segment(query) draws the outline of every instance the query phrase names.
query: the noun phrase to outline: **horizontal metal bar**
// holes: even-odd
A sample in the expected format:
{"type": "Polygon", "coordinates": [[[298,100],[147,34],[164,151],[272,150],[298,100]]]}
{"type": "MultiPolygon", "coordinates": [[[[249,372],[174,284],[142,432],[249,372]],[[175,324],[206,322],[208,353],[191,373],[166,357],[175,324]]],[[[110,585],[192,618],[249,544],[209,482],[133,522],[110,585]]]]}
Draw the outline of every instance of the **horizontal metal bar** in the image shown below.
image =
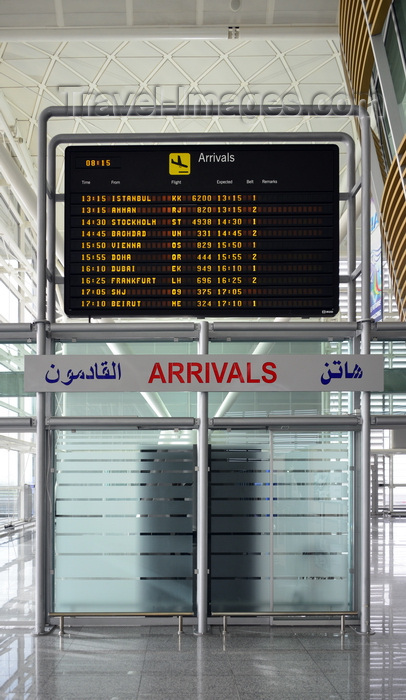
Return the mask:
{"type": "Polygon", "coordinates": [[[25,417],[27,418],[19,418],[11,417],[9,418],[0,418],[0,430],[7,432],[34,432],[36,428],[36,422],[35,418],[25,417]]]}
{"type": "Polygon", "coordinates": [[[135,342],[140,341],[153,342],[166,341],[164,342],[177,341],[190,341],[197,342],[197,334],[185,331],[174,331],[173,335],[169,335],[167,331],[149,331],[145,330],[133,331],[127,329],[117,328],[117,332],[113,330],[106,334],[102,330],[91,333],[87,331],[72,333],[57,332],[55,335],[51,335],[51,338],[56,341],[69,343],[70,342],[87,342],[96,341],[108,343],[109,342],[135,342]]]}
{"type": "Polygon", "coordinates": [[[404,340],[406,337],[406,323],[402,322],[375,322],[371,328],[371,340],[404,340]]]}
{"type": "Polygon", "coordinates": [[[292,430],[329,430],[333,429],[340,430],[361,430],[361,420],[359,416],[355,415],[346,415],[342,416],[283,416],[269,417],[213,418],[208,422],[211,429],[246,429],[248,430],[266,428],[271,428],[275,430],[287,431],[292,430]]]}
{"type": "MultiPolygon", "coordinates": [[[[352,337],[358,330],[357,323],[353,322],[270,322],[252,321],[230,322],[217,321],[210,324],[209,333],[214,334],[236,332],[246,332],[250,334],[254,332],[300,332],[304,335],[322,333],[326,338],[339,334],[343,336],[352,337]]],[[[148,322],[143,323],[57,323],[49,324],[49,333],[53,339],[78,333],[84,334],[88,333],[90,338],[96,333],[106,334],[127,333],[181,332],[198,334],[199,324],[191,322],[148,322]]],[[[26,342],[34,342],[36,335],[36,324],[5,324],[0,324],[0,343],[4,337],[4,342],[16,339],[26,342]]],[[[406,322],[373,322],[371,331],[374,339],[403,339],[406,335],[406,322]]]]}
{"type": "Polygon", "coordinates": [[[18,332],[31,333],[33,330],[33,324],[25,323],[27,324],[21,323],[0,323],[0,334],[6,334],[12,332],[18,332]]]}
{"type": "MultiPolygon", "coordinates": [[[[329,142],[345,143],[353,150],[354,142],[351,136],[343,132],[269,132],[263,133],[231,132],[183,133],[167,133],[139,132],[137,133],[106,133],[102,136],[98,134],[80,134],[64,133],[54,136],[49,143],[49,155],[51,159],[57,147],[64,144],[83,144],[94,143],[113,144],[120,143],[124,144],[171,143],[175,142],[200,144],[205,143],[280,143],[291,142],[295,143],[302,142],[329,142]]],[[[48,195],[51,199],[60,196],[48,190],[48,195]]]]}
{"type": "MultiPolygon", "coordinates": [[[[360,429],[361,418],[357,415],[345,416],[316,416],[310,417],[304,416],[225,418],[213,418],[209,420],[209,429],[241,429],[272,428],[276,430],[303,430],[319,428],[324,429],[356,430],[360,429]]],[[[169,429],[190,430],[198,427],[198,419],[191,417],[152,418],[132,417],[49,417],[47,421],[47,428],[53,430],[86,430],[91,429],[98,430],[144,429],[169,429]]],[[[6,432],[34,432],[36,428],[36,418],[0,418],[0,429],[6,432]]],[[[390,415],[372,415],[371,420],[371,429],[383,427],[389,428],[406,425],[406,414],[392,414],[390,415]]]]}
{"type": "Polygon", "coordinates": [[[287,616],[291,617],[316,616],[355,616],[360,614],[356,611],[264,611],[258,612],[215,612],[211,613],[211,617],[250,617],[261,616],[278,617],[287,616]]]}
{"type": "Polygon", "coordinates": [[[160,323],[153,323],[81,323],[51,324],[49,334],[53,340],[63,342],[100,340],[105,342],[118,341],[134,341],[145,340],[149,341],[158,340],[168,341],[173,340],[198,340],[199,328],[198,324],[188,322],[160,323]]]}
{"type": "MultiPolygon", "coordinates": [[[[200,105],[178,105],[174,104],[158,105],[106,105],[76,105],[52,106],[45,109],[41,112],[42,119],[74,117],[105,117],[110,116],[139,117],[162,116],[223,116],[227,117],[238,116],[296,116],[300,115],[317,116],[336,116],[340,117],[353,116],[359,116],[360,110],[359,105],[346,105],[336,104],[318,105],[291,104],[231,105],[227,103],[200,105]]],[[[291,136],[297,140],[305,136],[307,140],[312,141],[312,134],[295,133],[291,136]]],[[[184,141],[188,139],[189,135],[181,134],[179,139],[184,141]]],[[[225,134],[219,134],[219,140],[224,140],[225,134]]],[[[95,138],[100,141],[100,135],[94,134],[95,138]]],[[[157,139],[151,134],[151,139],[157,141],[157,139]]],[[[343,139],[347,137],[344,133],[343,139]]]]}
{"type": "MultiPolygon", "coordinates": [[[[355,337],[359,332],[358,323],[277,322],[212,322],[209,327],[209,340],[225,340],[268,340],[289,339],[330,340],[328,339],[345,340],[355,337]]],[[[166,340],[170,339],[197,340],[199,333],[199,325],[194,323],[154,323],[58,323],[50,325],[49,335],[53,340],[69,342],[80,340],[84,341],[98,339],[108,342],[112,340],[128,340],[153,339],[166,340]]]]}
{"type": "Polygon", "coordinates": [[[151,617],[177,617],[181,616],[192,617],[196,614],[192,612],[134,612],[130,611],[122,612],[81,612],[52,612],[48,613],[48,617],[65,617],[63,618],[72,617],[72,618],[79,617],[151,617]]]}
{"type": "Polygon", "coordinates": [[[50,324],[50,331],[53,335],[58,331],[62,331],[72,333],[83,331],[81,330],[92,328],[93,331],[97,330],[101,330],[107,333],[114,332],[118,329],[125,331],[148,331],[152,332],[157,331],[164,331],[168,332],[177,331],[195,331],[199,329],[199,325],[191,322],[161,322],[143,323],[62,323],[64,324],[56,323],[50,324]]]}
{"type": "Polygon", "coordinates": [[[219,322],[212,322],[210,330],[215,331],[242,330],[249,332],[259,330],[301,330],[304,334],[323,330],[328,337],[330,331],[337,331],[350,334],[357,331],[357,322],[328,322],[324,323],[318,322],[261,322],[219,322]]]}
{"type": "Polygon", "coordinates": [[[375,415],[371,416],[371,428],[390,428],[400,426],[406,426],[406,414],[393,414],[389,415],[375,415]]]}
{"type": "Polygon", "coordinates": [[[0,323],[0,342],[25,342],[31,343],[36,341],[36,327],[32,324],[17,324],[0,323]]]}
{"type": "Polygon", "coordinates": [[[262,335],[259,331],[250,334],[246,333],[236,332],[227,334],[221,333],[214,333],[210,334],[210,341],[247,341],[251,340],[256,342],[267,341],[271,342],[276,341],[308,341],[312,342],[317,341],[321,342],[334,340],[339,342],[347,340],[360,334],[355,332],[354,336],[334,332],[328,334],[323,331],[315,332],[311,335],[303,335],[303,331],[286,331],[264,331],[262,335]]]}
{"type": "Polygon", "coordinates": [[[224,322],[212,322],[209,331],[209,340],[257,340],[264,341],[269,340],[273,341],[280,340],[307,340],[311,341],[318,340],[347,340],[355,337],[361,332],[356,322],[343,323],[337,322],[320,323],[310,322],[224,322]]]}
{"type": "Polygon", "coordinates": [[[198,423],[197,419],[188,417],[172,417],[168,418],[152,417],[145,418],[141,417],[128,417],[113,416],[109,417],[51,417],[46,420],[46,428],[53,430],[111,430],[158,429],[163,430],[172,429],[191,430],[197,427],[198,423]]]}

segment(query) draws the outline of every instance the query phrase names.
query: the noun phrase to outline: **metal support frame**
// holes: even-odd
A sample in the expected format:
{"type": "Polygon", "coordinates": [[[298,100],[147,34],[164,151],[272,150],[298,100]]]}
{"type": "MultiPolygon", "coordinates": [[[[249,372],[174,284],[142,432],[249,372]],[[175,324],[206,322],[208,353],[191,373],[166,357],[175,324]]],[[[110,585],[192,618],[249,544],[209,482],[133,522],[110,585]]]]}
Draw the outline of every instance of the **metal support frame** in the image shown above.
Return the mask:
{"type": "Polygon", "coordinates": [[[146,618],[151,619],[156,617],[177,618],[178,622],[178,635],[183,634],[183,628],[184,618],[191,617],[192,613],[167,612],[165,613],[138,612],[108,613],[82,612],[53,612],[49,614],[50,619],[59,618],[59,636],[63,637],[65,633],[65,619],[88,618],[110,619],[131,618],[146,618]]]}
{"type": "MultiPolygon", "coordinates": [[[[294,612],[271,611],[267,612],[256,613],[256,616],[267,617],[271,619],[286,619],[291,620],[307,618],[311,619],[320,618],[340,618],[340,633],[343,637],[345,633],[345,622],[347,617],[353,617],[357,616],[357,611],[322,611],[316,612],[312,611],[294,612]]],[[[222,617],[222,635],[225,636],[228,631],[228,618],[248,617],[253,615],[253,613],[234,613],[230,612],[226,613],[220,612],[213,615],[216,617],[222,617]]]]}
{"type": "MultiPolygon", "coordinates": [[[[197,631],[199,635],[204,634],[207,630],[208,586],[208,474],[209,467],[208,460],[208,392],[198,392],[198,415],[200,424],[198,434],[198,452],[197,457],[198,461],[197,498],[197,618],[197,631]]],[[[208,354],[209,347],[208,338],[208,322],[204,320],[201,324],[201,331],[198,350],[200,355],[208,354]]]]}
{"type": "MultiPolygon", "coordinates": [[[[261,340],[267,337],[276,340],[278,331],[284,337],[298,338],[312,330],[321,337],[352,337],[360,333],[362,353],[369,353],[370,326],[369,311],[369,232],[370,158],[369,118],[365,110],[356,106],[333,105],[316,107],[311,105],[248,107],[247,116],[351,116],[360,118],[362,138],[363,183],[362,192],[362,269],[362,302],[363,316],[360,326],[355,321],[355,189],[354,143],[350,136],[341,132],[309,133],[290,133],[118,134],[67,134],[53,137],[48,152],[49,170],[47,166],[47,124],[51,118],[182,116],[243,116],[239,107],[218,105],[191,107],[160,106],[151,108],[132,105],[111,107],[103,105],[86,107],[51,107],[44,110],[39,117],[38,196],[38,294],[37,355],[46,353],[49,338],[64,338],[91,333],[93,338],[112,334],[127,340],[134,338],[134,331],[148,330],[149,324],[55,324],[55,285],[57,279],[55,257],[55,207],[60,198],[55,191],[55,164],[56,148],[63,143],[152,143],[195,142],[199,143],[238,142],[250,143],[303,142],[340,142],[346,144],[348,157],[348,192],[344,198],[348,200],[348,278],[350,306],[350,324],[299,324],[240,323],[230,324],[215,323],[212,327],[213,335],[223,332],[225,327],[244,336],[248,329],[251,340],[255,331],[261,340]]],[[[35,631],[38,635],[44,632],[47,617],[46,602],[47,579],[46,524],[46,431],[69,426],[84,429],[90,425],[102,428],[102,419],[91,419],[85,426],[84,419],[59,419],[46,415],[46,394],[39,393],[37,399],[37,450],[38,458],[36,500],[37,522],[36,609],[35,631]]],[[[207,392],[199,394],[198,471],[198,526],[197,571],[198,634],[205,634],[207,627],[208,513],[208,430],[224,427],[243,427],[227,419],[214,419],[209,426],[207,392]]],[[[358,416],[338,416],[329,421],[317,418],[316,423],[283,417],[283,427],[299,429],[311,424],[337,426],[346,424],[351,431],[361,429],[362,438],[361,495],[362,562],[360,583],[361,623],[363,631],[369,631],[369,514],[369,484],[366,467],[369,475],[369,394],[363,393],[360,427],[358,416]]],[[[209,327],[207,322],[202,322],[199,333],[196,324],[178,328],[177,324],[151,324],[161,339],[167,332],[191,335],[199,338],[199,354],[208,351],[209,327]]],[[[196,427],[194,419],[176,419],[177,426],[196,427]]],[[[148,427],[143,419],[129,419],[129,427],[148,427]]],[[[162,420],[167,427],[169,419],[152,419],[151,427],[158,427],[162,420]]],[[[124,419],[110,420],[109,427],[121,426],[124,419]]],[[[281,419],[269,419],[267,426],[281,425],[281,419]]],[[[253,419],[253,427],[262,426],[260,419],[253,419]]],[[[248,420],[243,419],[244,428],[249,427],[248,420]]]]}
{"type": "MultiPolygon", "coordinates": [[[[360,576],[362,584],[360,590],[360,607],[361,633],[366,634],[370,632],[370,392],[362,391],[361,396],[361,413],[362,425],[361,429],[360,520],[360,535],[361,539],[360,558],[360,576]]],[[[370,354],[371,323],[370,312],[370,269],[371,249],[370,226],[371,164],[371,143],[370,120],[366,110],[361,106],[360,113],[361,143],[363,156],[361,164],[362,176],[361,244],[363,271],[361,282],[361,354],[370,354]]]]}

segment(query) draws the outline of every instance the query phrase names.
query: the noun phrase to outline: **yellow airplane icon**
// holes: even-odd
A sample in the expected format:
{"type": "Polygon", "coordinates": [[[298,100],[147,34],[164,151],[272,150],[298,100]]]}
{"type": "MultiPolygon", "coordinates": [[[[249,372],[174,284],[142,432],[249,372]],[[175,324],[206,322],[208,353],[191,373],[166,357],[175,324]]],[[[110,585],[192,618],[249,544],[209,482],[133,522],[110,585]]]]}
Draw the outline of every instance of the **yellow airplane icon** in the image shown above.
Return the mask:
{"type": "Polygon", "coordinates": [[[191,170],[191,158],[190,153],[169,153],[169,175],[189,175],[191,170]]]}
{"type": "Polygon", "coordinates": [[[175,162],[175,160],[173,159],[171,159],[171,163],[182,168],[186,168],[188,167],[186,163],[182,163],[180,154],[175,162]]]}

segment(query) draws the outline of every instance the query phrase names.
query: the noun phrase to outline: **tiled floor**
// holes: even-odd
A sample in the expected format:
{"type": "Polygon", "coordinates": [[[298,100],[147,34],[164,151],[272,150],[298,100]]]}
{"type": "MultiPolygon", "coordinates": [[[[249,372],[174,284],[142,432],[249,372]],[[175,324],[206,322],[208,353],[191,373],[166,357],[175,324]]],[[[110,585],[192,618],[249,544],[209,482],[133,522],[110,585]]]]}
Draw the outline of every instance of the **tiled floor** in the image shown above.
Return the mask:
{"type": "Polygon", "coordinates": [[[60,700],[65,699],[130,700],[406,700],[406,518],[374,520],[372,527],[372,635],[365,637],[348,627],[342,639],[337,628],[263,627],[231,627],[224,638],[217,627],[208,635],[198,638],[188,626],[183,635],[178,636],[176,627],[159,627],[75,628],[60,638],[57,631],[45,636],[34,637],[32,633],[33,609],[33,530],[0,538],[0,698],[6,700],[17,699],[60,700]],[[14,621],[14,626],[2,626],[1,621],[14,621]]]}

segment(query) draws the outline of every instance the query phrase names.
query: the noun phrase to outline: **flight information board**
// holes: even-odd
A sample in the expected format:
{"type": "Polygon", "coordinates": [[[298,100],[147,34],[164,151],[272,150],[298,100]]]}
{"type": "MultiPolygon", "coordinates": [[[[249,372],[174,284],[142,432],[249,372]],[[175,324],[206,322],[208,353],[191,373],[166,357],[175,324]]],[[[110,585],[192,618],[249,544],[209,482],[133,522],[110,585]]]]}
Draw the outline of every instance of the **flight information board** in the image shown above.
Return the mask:
{"type": "Polygon", "coordinates": [[[331,317],[338,312],[339,260],[339,154],[337,145],[220,145],[95,146],[70,146],[65,150],[65,313],[69,316],[89,317],[170,316],[331,317]]]}

